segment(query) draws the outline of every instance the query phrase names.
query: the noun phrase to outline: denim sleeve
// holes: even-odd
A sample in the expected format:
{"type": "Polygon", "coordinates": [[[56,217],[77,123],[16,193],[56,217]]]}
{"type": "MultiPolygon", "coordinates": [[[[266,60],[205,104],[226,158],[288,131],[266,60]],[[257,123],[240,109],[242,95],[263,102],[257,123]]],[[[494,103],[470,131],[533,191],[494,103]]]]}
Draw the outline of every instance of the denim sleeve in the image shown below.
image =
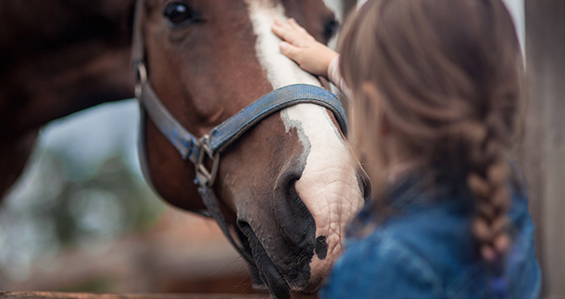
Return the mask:
{"type": "Polygon", "coordinates": [[[422,299],[433,298],[445,298],[440,280],[429,264],[404,246],[393,239],[374,234],[368,238],[351,245],[336,263],[327,284],[320,292],[321,297],[325,299],[350,298],[418,298],[422,299]]]}

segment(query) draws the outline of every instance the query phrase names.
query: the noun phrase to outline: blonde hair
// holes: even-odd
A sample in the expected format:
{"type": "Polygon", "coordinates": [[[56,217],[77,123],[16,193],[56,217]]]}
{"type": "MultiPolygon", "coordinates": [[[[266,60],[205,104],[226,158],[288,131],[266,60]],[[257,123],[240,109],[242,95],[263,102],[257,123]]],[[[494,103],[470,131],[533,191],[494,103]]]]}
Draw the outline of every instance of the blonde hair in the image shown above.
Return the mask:
{"type": "Polygon", "coordinates": [[[466,183],[476,199],[476,215],[473,226],[473,235],[479,241],[481,254],[489,261],[503,254],[509,243],[506,212],[510,203],[510,195],[506,183],[508,176],[507,156],[509,152],[521,95],[522,77],[522,57],[514,27],[508,12],[501,0],[369,0],[354,17],[350,17],[344,29],[339,46],[341,54],[341,69],[345,80],[354,93],[353,145],[358,155],[363,153],[366,169],[374,184],[377,196],[385,195],[382,168],[385,158],[375,130],[384,121],[374,116],[380,112],[390,131],[410,154],[423,160],[426,168],[432,170],[438,175],[444,175],[466,183]],[[367,85],[374,88],[377,94],[367,93],[367,85]]]}

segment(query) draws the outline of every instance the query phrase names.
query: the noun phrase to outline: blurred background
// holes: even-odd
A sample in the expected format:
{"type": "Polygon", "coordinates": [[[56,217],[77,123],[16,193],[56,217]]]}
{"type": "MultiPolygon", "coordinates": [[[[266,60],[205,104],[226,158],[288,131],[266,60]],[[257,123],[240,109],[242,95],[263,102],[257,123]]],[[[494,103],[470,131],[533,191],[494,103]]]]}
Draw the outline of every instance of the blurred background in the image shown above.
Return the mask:
{"type": "MultiPolygon", "coordinates": [[[[187,292],[243,293],[253,292],[245,264],[230,246],[213,221],[169,207],[147,187],[140,172],[136,146],[139,112],[135,99],[97,106],[53,122],[42,129],[35,149],[23,175],[0,207],[0,290],[86,291],[91,292],[187,292]]],[[[564,106],[558,99],[563,93],[565,51],[558,54],[565,46],[565,0],[505,0],[514,18],[522,46],[527,55],[526,64],[531,77],[530,100],[525,116],[524,141],[517,154],[530,186],[532,215],[537,226],[537,249],[544,272],[544,296],[548,298],[565,298],[564,272],[565,244],[562,231],[564,204],[560,202],[564,170],[563,120],[564,106]]],[[[343,21],[343,13],[365,1],[327,0],[328,4],[343,21]]]]}
{"type": "Polygon", "coordinates": [[[227,242],[213,221],[168,206],[150,190],[144,181],[138,164],[136,142],[139,109],[135,99],[100,105],[53,122],[42,129],[36,147],[24,174],[4,202],[0,211],[0,289],[7,290],[79,291],[100,292],[218,292],[231,293],[252,292],[245,265],[227,242]]]}

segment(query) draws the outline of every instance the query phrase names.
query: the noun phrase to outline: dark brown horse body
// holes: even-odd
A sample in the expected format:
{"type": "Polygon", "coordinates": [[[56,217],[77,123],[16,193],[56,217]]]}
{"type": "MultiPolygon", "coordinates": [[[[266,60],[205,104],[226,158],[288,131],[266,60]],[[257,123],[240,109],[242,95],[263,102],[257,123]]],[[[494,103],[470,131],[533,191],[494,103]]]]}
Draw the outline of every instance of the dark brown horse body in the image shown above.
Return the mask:
{"type": "MultiPolygon", "coordinates": [[[[320,286],[340,252],[344,226],[363,204],[360,180],[351,161],[346,141],[332,113],[324,108],[311,104],[298,104],[271,115],[252,128],[230,146],[222,155],[214,190],[221,200],[221,208],[230,225],[240,238],[241,244],[254,260],[251,266],[258,284],[264,284],[276,298],[287,298],[295,293],[314,293],[320,286]]],[[[146,0],[142,10],[142,29],[149,80],[165,106],[184,127],[197,136],[205,135],[214,127],[272,90],[295,83],[319,85],[318,81],[279,53],[278,40],[269,29],[275,18],[293,17],[318,39],[326,42],[336,21],[321,0],[236,0],[222,1],[198,0],[186,1],[146,0]]],[[[39,34],[38,44],[29,45],[0,30],[0,49],[3,59],[0,84],[0,105],[9,117],[3,119],[2,132],[3,151],[0,160],[17,174],[23,163],[5,158],[20,151],[18,147],[28,148],[38,126],[50,120],[102,101],[128,97],[134,88],[128,60],[130,26],[133,9],[133,2],[91,1],[85,6],[76,1],[61,1],[44,15],[33,16],[46,18],[59,25],[41,32],[29,29],[18,34],[39,34]],[[88,12],[95,12],[60,23],[54,15],[84,9],[88,12]],[[76,28],[86,28],[77,36],[71,37],[76,28]],[[29,53],[16,50],[30,48],[29,53]]],[[[170,204],[192,211],[205,209],[193,183],[195,172],[193,166],[183,159],[150,120],[143,127],[148,174],[155,189],[170,204]]],[[[0,2],[0,16],[7,9],[25,9],[19,0],[0,2]]],[[[26,2],[44,6],[49,6],[38,0],[26,2]]],[[[4,185],[12,181],[3,176],[4,185]]]]}
{"type": "Polygon", "coordinates": [[[131,40],[131,23],[127,20],[132,18],[134,2],[130,0],[100,1],[71,0],[67,1],[17,0],[2,0],[0,4],[0,196],[5,193],[12,183],[19,177],[31,150],[39,128],[50,121],[99,103],[133,97],[134,79],[131,74],[129,60],[131,40]]]}

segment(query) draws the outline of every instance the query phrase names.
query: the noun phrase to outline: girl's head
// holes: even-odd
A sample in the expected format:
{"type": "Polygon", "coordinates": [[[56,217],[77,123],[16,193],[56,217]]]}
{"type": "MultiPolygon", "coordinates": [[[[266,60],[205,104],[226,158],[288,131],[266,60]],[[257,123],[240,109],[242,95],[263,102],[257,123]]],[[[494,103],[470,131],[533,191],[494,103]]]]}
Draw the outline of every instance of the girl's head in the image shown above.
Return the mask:
{"type": "Polygon", "coordinates": [[[486,259],[491,260],[508,247],[508,239],[504,229],[506,220],[505,215],[510,199],[505,183],[507,176],[507,157],[514,128],[514,121],[521,96],[522,59],[516,33],[509,15],[501,0],[371,0],[346,24],[340,44],[342,74],[354,94],[353,136],[358,152],[362,151],[367,170],[376,187],[376,194],[382,194],[386,169],[391,168],[390,161],[406,159],[418,162],[438,175],[465,180],[477,199],[477,216],[473,231],[481,246],[481,252],[486,259]]]}

